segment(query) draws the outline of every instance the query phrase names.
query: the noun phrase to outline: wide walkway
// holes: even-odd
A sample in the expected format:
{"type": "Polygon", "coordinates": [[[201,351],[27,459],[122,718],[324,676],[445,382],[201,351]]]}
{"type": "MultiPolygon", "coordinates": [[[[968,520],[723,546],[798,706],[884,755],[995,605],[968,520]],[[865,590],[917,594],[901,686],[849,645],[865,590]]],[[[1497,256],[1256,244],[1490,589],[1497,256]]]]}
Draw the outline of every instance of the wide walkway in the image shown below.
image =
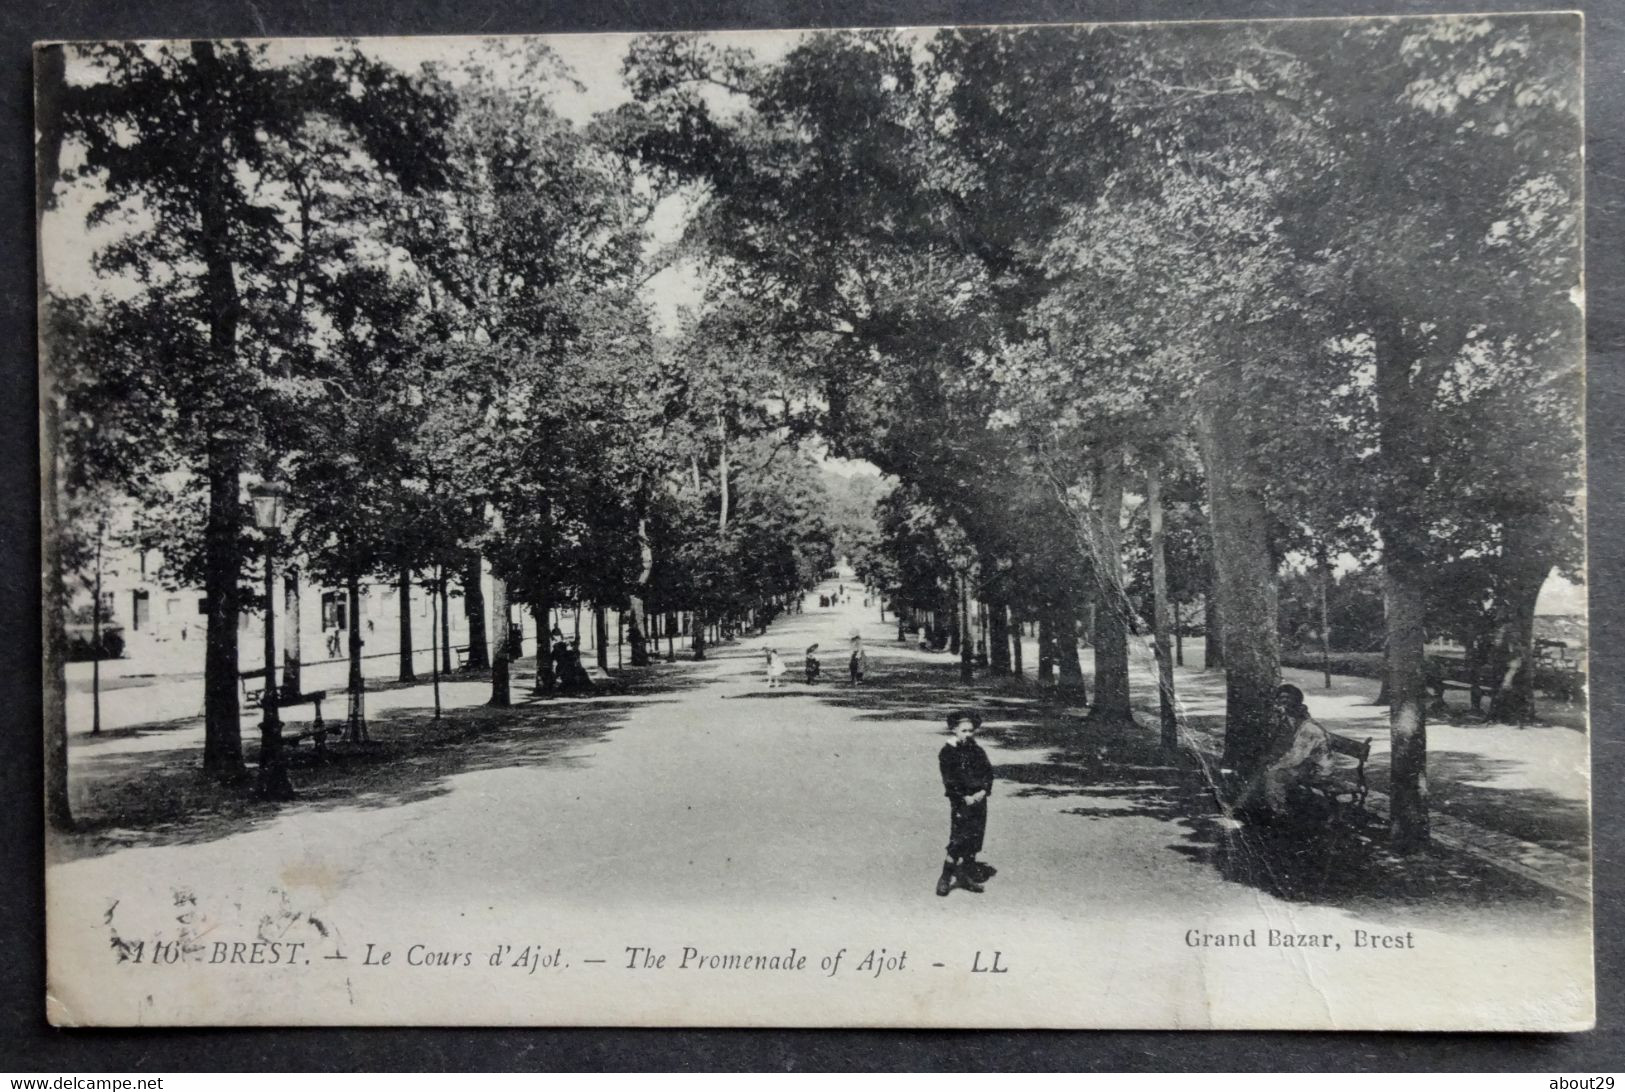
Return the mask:
{"type": "MultiPolygon", "coordinates": [[[[1126,1022],[1166,1023],[1170,1007],[1192,1026],[1218,1020],[1211,991],[1189,977],[1188,931],[1242,920],[1264,926],[1411,931],[1431,955],[1348,968],[1373,990],[1448,963],[1464,996],[1494,993],[1496,964],[1462,971],[1475,944],[1496,938],[1537,954],[1552,987],[1578,973],[1573,939],[1587,926],[1586,906],[1494,871],[1427,862],[1317,861],[1330,886],[1305,892],[1280,889],[1215,814],[1198,770],[1169,765],[1143,729],[1084,727],[1019,686],[961,687],[952,661],[896,643],[895,628],[857,600],[823,611],[813,596],[805,613],[780,619],[769,633],[717,649],[706,663],[658,664],[620,690],[588,699],[525,700],[509,711],[482,708],[489,684],[465,680],[446,686],[447,722],[429,724],[425,686],[368,694],[373,731],[390,760],[293,771],[302,798],[285,806],[186,802],[159,820],[140,815],[155,797],[202,791],[195,767],[200,728],[141,729],[73,743],[73,779],[88,831],[57,846],[50,880],[76,896],[52,921],[66,936],[101,937],[115,920],[161,930],[181,893],[248,920],[322,921],[323,938],[445,941],[446,929],[466,930],[481,943],[524,923],[539,943],[564,942],[612,961],[642,942],[909,948],[955,967],[983,948],[1015,952],[1034,975],[1076,975],[1080,958],[1126,1022]],[[985,894],[933,895],[948,820],[936,765],[947,710],[974,700],[986,714],[985,741],[997,773],[986,856],[1000,870],[985,894]],[[781,689],[766,687],[763,650],[773,645],[797,668],[805,647],[820,643],[827,679],[808,688],[794,669],[781,689]],[[869,646],[870,678],[859,688],[845,683],[845,649],[855,633],[869,646]]],[[[396,998],[401,1020],[451,1001],[503,1023],[484,993],[396,998]]],[[[1337,1012],[1312,975],[1280,986],[1279,1004],[1337,1012]]],[[[521,1021],[558,1014],[562,1000],[536,998],[505,1014],[521,1021]]],[[[1235,966],[1238,990],[1261,965],[1235,966]]],[[[1023,1021],[1018,1005],[993,1022],[1023,1021]]],[[[215,998],[228,1009],[256,999],[215,998]]],[[[580,998],[569,1013],[594,1015],[580,998]]]]}

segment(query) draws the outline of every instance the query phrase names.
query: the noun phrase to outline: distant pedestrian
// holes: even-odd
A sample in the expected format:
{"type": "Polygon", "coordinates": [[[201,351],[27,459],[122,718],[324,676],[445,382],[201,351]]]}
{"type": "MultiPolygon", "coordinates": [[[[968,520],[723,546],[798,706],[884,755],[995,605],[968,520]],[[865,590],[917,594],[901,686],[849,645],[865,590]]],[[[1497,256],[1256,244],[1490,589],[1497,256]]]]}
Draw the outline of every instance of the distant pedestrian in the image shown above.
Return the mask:
{"type": "Polygon", "coordinates": [[[854,636],[851,640],[851,652],[849,660],[849,674],[852,685],[856,685],[862,682],[866,671],[866,654],[862,645],[860,636],[854,636]]]}
{"type": "Polygon", "coordinates": [[[570,651],[561,634],[555,633],[553,642],[549,654],[549,662],[555,685],[561,688],[565,687],[568,681],[568,668],[570,657],[570,651]]]}
{"type": "Polygon", "coordinates": [[[947,726],[953,737],[939,752],[939,769],[950,808],[950,834],[942,870],[936,888],[937,896],[946,896],[955,885],[973,893],[983,892],[981,882],[991,877],[996,870],[975,860],[982,848],[987,820],[987,803],[993,783],[993,770],[985,751],[975,742],[974,735],[981,723],[979,715],[972,710],[960,710],[948,715],[947,726]]]}
{"type": "Polygon", "coordinates": [[[563,665],[561,690],[572,693],[589,692],[594,688],[593,680],[584,667],[578,641],[572,640],[562,660],[563,665]]]}
{"type": "Polygon", "coordinates": [[[769,689],[774,689],[778,687],[779,681],[785,672],[785,666],[782,658],[775,649],[769,648],[766,652],[767,668],[766,666],[767,682],[769,689]]]}

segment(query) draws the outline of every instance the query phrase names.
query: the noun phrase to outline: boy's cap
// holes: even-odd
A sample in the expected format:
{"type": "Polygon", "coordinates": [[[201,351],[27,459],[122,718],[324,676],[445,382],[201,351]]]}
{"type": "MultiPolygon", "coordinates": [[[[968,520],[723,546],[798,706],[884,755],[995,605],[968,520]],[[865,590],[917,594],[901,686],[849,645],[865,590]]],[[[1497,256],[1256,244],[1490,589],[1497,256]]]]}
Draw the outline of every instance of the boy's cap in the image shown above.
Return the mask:
{"type": "Polygon", "coordinates": [[[979,729],[981,725],[981,718],[976,711],[969,709],[960,709],[949,714],[947,718],[947,727],[952,728],[964,721],[969,721],[974,727],[979,729]]]}

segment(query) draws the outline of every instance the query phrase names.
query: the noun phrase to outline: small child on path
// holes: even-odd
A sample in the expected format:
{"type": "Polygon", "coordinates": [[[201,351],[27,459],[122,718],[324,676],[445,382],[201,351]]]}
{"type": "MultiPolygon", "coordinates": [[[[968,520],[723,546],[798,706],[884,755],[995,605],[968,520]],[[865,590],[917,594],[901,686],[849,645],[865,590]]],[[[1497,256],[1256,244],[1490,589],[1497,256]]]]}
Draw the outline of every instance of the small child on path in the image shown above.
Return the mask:
{"type": "Polygon", "coordinates": [[[973,737],[981,722],[978,714],[970,710],[959,710],[947,716],[947,726],[953,737],[939,752],[939,767],[946,795],[950,803],[950,834],[942,870],[936,888],[937,896],[946,896],[955,885],[973,893],[982,893],[981,882],[991,877],[996,870],[975,860],[982,848],[987,820],[987,803],[993,783],[993,770],[986,754],[973,737]]]}

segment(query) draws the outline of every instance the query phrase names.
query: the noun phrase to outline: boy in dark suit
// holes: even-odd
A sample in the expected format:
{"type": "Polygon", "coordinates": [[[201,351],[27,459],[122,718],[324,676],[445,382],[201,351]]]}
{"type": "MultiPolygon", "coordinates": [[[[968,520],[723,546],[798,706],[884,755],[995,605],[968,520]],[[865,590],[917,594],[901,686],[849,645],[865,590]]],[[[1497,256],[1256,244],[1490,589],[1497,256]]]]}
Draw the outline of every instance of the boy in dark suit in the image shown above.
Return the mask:
{"type": "Polygon", "coordinates": [[[994,874],[990,867],[978,864],[975,859],[982,848],[987,818],[987,802],[993,782],[992,766],[986,754],[973,738],[981,720],[974,711],[960,710],[948,715],[947,726],[954,737],[939,751],[939,768],[951,811],[950,835],[942,872],[936,887],[937,896],[946,896],[955,885],[977,894],[984,890],[980,882],[994,874]]]}

